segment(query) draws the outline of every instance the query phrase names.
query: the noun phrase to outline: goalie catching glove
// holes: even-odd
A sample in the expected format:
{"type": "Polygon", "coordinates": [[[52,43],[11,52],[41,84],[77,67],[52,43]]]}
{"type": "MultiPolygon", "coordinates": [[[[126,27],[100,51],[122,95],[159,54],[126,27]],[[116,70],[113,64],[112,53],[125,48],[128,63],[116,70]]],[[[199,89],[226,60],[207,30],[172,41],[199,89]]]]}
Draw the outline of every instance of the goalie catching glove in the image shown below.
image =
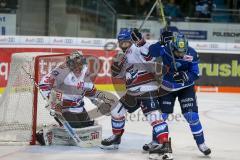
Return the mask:
{"type": "Polygon", "coordinates": [[[96,95],[96,99],[97,98],[101,100],[105,103],[110,104],[110,105],[115,103],[115,100],[108,97],[102,92],[98,92],[96,95]]]}
{"type": "Polygon", "coordinates": [[[97,111],[100,111],[101,114],[106,115],[110,115],[111,110],[117,100],[118,100],[117,97],[113,96],[110,96],[113,94],[102,93],[104,92],[98,92],[95,96],[95,98],[90,100],[98,107],[98,109],[97,111]]]}

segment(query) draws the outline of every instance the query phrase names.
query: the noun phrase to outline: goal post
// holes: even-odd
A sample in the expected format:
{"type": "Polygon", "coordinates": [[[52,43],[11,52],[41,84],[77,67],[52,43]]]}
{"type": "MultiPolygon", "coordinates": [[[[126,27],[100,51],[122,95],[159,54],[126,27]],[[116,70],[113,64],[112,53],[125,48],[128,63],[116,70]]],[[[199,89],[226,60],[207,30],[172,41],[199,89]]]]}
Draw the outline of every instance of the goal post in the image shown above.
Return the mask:
{"type": "Polygon", "coordinates": [[[64,62],[67,55],[63,53],[31,52],[24,52],[22,53],[16,53],[12,55],[12,58],[7,86],[4,93],[0,98],[0,143],[24,143],[34,145],[36,142],[36,131],[45,125],[53,124],[56,123],[45,108],[45,103],[33,81],[23,70],[23,68],[32,75],[37,84],[42,77],[58,65],[64,62]]]}

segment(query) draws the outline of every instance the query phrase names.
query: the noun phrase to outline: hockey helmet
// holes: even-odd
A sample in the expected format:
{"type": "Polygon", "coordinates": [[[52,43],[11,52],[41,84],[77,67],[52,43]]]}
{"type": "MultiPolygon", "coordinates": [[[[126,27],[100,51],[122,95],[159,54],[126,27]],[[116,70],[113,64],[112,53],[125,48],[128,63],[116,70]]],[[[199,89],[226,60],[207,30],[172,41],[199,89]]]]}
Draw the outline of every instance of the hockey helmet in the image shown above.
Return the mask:
{"type": "Polygon", "coordinates": [[[117,37],[119,43],[119,47],[125,52],[132,44],[132,40],[131,36],[132,30],[130,29],[128,29],[124,28],[126,29],[121,29],[117,37]]]}
{"type": "Polygon", "coordinates": [[[68,57],[67,55],[66,62],[66,63],[69,69],[72,71],[79,68],[81,69],[83,65],[86,65],[87,64],[86,60],[87,59],[83,56],[82,51],[74,50],[76,51],[73,51],[68,57]]]}
{"type": "Polygon", "coordinates": [[[174,36],[172,41],[171,44],[173,51],[174,52],[176,56],[183,57],[183,55],[187,53],[188,47],[188,41],[185,36],[184,34],[180,33],[179,33],[175,36],[174,36]]]}
{"type": "Polygon", "coordinates": [[[121,29],[117,37],[118,41],[131,41],[131,36],[132,30],[130,29],[123,28],[125,29],[121,29]]]}

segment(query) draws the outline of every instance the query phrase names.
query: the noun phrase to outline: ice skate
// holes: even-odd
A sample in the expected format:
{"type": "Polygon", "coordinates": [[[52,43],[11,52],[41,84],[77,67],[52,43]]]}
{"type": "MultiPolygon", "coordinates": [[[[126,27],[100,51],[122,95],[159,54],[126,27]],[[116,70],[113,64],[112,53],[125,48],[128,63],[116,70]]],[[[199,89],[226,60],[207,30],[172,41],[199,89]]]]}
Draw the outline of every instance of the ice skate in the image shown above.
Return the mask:
{"type": "Polygon", "coordinates": [[[207,147],[205,143],[198,145],[199,150],[205,155],[206,155],[206,156],[211,154],[211,149],[207,147]]]}
{"type": "Polygon", "coordinates": [[[149,150],[149,159],[152,160],[173,160],[172,151],[171,145],[171,141],[167,142],[165,142],[165,143],[154,146],[153,148],[149,150]]]}
{"type": "Polygon", "coordinates": [[[161,145],[154,141],[149,142],[151,143],[145,144],[144,144],[142,148],[143,148],[143,152],[150,152],[148,151],[152,149],[156,146],[159,145],[161,145]]]}
{"type": "Polygon", "coordinates": [[[119,145],[121,142],[121,135],[114,135],[110,136],[111,137],[105,139],[101,141],[102,146],[100,147],[103,149],[118,149],[119,145]]]}

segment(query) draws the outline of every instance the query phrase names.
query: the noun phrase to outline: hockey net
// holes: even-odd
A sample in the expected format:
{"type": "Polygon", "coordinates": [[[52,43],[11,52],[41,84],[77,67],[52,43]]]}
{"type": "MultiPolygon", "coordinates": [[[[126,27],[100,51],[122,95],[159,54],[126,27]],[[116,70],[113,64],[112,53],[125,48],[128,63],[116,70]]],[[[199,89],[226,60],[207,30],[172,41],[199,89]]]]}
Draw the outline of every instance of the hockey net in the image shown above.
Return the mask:
{"type": "Polygon", "coordinates": [[[23,68],[29,73],[30,73],[38,84],[39,79],[46,74],[55,67],[65,61],[66,54],[56,53],[14,53],[12,59],[7,86],[4,93],[0,99],[0,144],[36,144],[36,139],[35,134],[37,130],[43,127],[43,125],[48,125],[56,123],[49,113],[45,108],[45,103],[38,90],[34,84],[34,82],[26,73],[23,68]]]}

